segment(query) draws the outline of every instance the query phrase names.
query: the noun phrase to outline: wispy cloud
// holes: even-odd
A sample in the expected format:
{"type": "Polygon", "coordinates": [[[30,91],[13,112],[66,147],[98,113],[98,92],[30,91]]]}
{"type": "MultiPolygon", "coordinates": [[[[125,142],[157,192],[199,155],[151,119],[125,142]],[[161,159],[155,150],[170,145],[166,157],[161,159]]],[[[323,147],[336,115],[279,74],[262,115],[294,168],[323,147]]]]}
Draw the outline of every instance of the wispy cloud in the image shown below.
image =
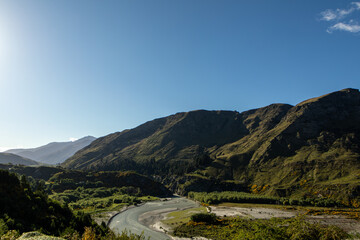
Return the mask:
{"type": "Polygon", "coordinates": [[[73,142],[79,139],[77,138],[71,137],[70,136],[69,141],[73,142]]]}
{"type": "Polygon", "coordinates": [[[360,2],[353,2],[351,7],[347,9],[338,9],[334,10],[328,9],[320,13],[321,17],[321,20],[328,21],[339,20],[354,12],[355,10],[359,10],[360,8],[360,2]]]}
{"type": "Polygon", "coordinates": [[[333,22],[332,25],[327,30],[328,33],[331,33],[335,31],[344,31],[353,33],[357,33],[360,32],[360,26],[354,19],[349,19],[351,14],[356,11],[360,10],[360,2],[352,2],[350,6],[348,8],[332,10],[333,9],[327,9],[319,14],[321,16],[320,20],[329,22],[333,22]],[[348,18],[349,20],[347,22],[344,22],[345,18],[348,18]]]}
{"type": "Polygon", "coordinates": [[[335,19],[339,16],[336,14],[337,13],[329,9],[326,10],[320,13],[322,17],[321,20],[330,21],[335,19]]]}
{"type": "Polygon", "coordinates": [[[340,22],[330,27],[327,31],[330,33],[331,33],[336,30],[345,31],[353,33],[357,33],[360,32],[360,25],[358,24],[347,24],[340,22]]]}
{"type": "Polygon", "coordinates": [[[360,8],[360,2],[352,2],[352,6],[353,4],[356,8],[357,9],[359,10],[360,8]]]}

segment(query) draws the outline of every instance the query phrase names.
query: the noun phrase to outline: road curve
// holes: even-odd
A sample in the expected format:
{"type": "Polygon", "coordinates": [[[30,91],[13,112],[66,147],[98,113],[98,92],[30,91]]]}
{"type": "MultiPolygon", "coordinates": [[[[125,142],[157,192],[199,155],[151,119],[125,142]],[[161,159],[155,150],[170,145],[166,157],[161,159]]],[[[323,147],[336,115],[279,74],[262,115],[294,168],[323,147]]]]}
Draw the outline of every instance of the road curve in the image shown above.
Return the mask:
{"type": "Polygon", "coordinates": [[[139,217],[147,212],[151,212],[157,210],[164,210],[168,209],[170,211],[180,210],[199,206],[193,201],[184,198],[176,197],[168,201],[161,201],[149,202],[143,205],[129,209],[119,214],[112,218],[111,223],[110,221],[109,226],[114,232],[120,233],[125,229],[133,233],[140,234],[143,232],[146,238],[149,237],[153,240],[167,240],[171,238],[162,232],[158,232],[144,225],[139,222],[139,217]]]}

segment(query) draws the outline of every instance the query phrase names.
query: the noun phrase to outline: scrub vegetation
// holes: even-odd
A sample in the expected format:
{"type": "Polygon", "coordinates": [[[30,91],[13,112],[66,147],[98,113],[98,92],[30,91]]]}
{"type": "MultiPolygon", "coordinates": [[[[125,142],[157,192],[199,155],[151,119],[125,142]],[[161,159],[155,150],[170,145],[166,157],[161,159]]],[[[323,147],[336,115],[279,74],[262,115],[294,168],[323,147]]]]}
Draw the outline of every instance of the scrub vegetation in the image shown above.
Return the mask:
{"type": "Polygon", "coordinates": [[[188,197],[197,201],[208,204],[217,204],[225,202],[240,203],[246,203],[267,204],[290,205],[308,206],[325,207],[341,207],[345,206],[341,202],[326,198],[304,198],[298,199],[292,198],[276,197],[258,194],[248,193],[244,192],[224,191],[226,192],[213,192],[209,193],[203,192],[189,192],[188,197]]]}
{"type": "Polygon", "coordinates": [[[198,208],[192,208],[180,211],[178,211],[172,212],[166,215],[166,219],[161,221],[163,222],[163,223],[173,228],[189,221],[191,217],[194,213],[206,213],[207,211],[205,207],[200,207],[198,208]]]}
{"type": "MultiPolygon", "coordinates": [[[[17,175],[4,170],[0,170],[0,235],[2,240],[16,239],[23,233],[36,231],[38,232],[26,234],[20,238],[25,239],[34,237],[41,238],[51,238],[45,235],[57,236],[68,240],[95,239],[100,240],[104,239],[117,240],[145,240],[144,236],[124,232],[117,236],[103,223],[99,225],[93,221],[87,212],[91,213],[100,210],[117,209],[122,206],[157,199],[157,197],[143,195],[141,189],[131,186],[118,188],[116,187],[108,188],[104,187],[90,188],[78,187],[72,190],[71,187],[75,182],[69,180],[56,184],[56,189],[62,189],[71,188],[60,192],[53,191],[53,184],[57,182],[58,176],[49,181],[39,180],[29,177],[30,181],[23,175],[17,175]],[[54,193],[49,198],[47,192],[54,193]]],[[[89,181],[85,184],[94,184],[89,181]]]]}
{"type": "Polygon", "coordinates": [[[288,219],[273,218],[269,220],[259,219],[247,219],[236,217],[216,218],[216,216],[212,214],[197,214],[192,216],[190,221],[176,228],[173,235],[180,237],[188,237],[201,236],[215,240],[240,239],[256,240],[267,239],[286,240],[290,239],[295,240],[301,240],[305,239],[310,240],[336,240],[349,239],[352,237],[341,229],[335,226],[325,226],[317,224],[313,224],[309,223],[300,217],[288,219]]]}
{"type": "Polygon", "coordinates": [[[89,188],[79,187],[74,190],[66,190],[61,193],[53,193],[50,197],[55,200],[59,201],[60,203],[67,204],[71,209],[75,210],[79,210],[90,213],[98,212],[103,211],[118,211],[123,207],[129,205],[135,205],[147,201],[151,201],[159,199],[158,197],[148,196],[142,196],[137,189],[131,187],[113,188],[107,188],[103,187],[97,188],[89,188]]]}
{"type": "Polygon", "coordinates": [[[20,233],[35,230],[43,233],[57,236],[71,234],[75,233],[82,234],[85,227],[92,227],[97,235],[105,235],[107,230],[105,225],[100,226],[91,220],[90,216],[81,212],[74,213],[66,205],[62,205],[54,200],[50,199],[41,188],[33,192],[24,175],[19,180],[16,175],[0,169],[0,235],[5,235],[8,231],[13,230],[20,233]]]}

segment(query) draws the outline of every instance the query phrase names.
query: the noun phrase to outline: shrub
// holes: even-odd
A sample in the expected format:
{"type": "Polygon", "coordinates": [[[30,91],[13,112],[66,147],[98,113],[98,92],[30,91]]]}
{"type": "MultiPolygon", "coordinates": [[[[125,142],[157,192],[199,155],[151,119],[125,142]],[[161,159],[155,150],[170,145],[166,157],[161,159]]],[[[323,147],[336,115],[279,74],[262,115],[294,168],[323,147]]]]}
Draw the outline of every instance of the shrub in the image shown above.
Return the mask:
{"type": "Polygon", "coordinates": [[[191,220],[194,222],[200,222],[211,223],[215,223],[217,218],[216,219],[216,215],[212,213],[196,213],[191,216],[191,220]]]}

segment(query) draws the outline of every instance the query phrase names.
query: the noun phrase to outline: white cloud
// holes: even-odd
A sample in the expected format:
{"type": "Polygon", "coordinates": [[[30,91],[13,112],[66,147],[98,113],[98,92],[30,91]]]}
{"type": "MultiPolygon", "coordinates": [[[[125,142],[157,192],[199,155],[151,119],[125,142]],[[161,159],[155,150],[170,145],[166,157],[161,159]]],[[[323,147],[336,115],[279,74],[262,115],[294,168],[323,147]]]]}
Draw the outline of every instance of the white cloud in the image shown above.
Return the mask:
{"type": "Polygon", "coordinates": [[[333,20],[337,18],[337,14],[333,11],[328,9],[329,10],[326,10],[320,13],[322,16],[321,20],[329,21],[333,20]]]}
{"type": "MultiPolygon", "coordinates": [[[[335,11],[330,9],[328,9],[320,13],[321,17],[321,20],[328,21],[336,20],[341,19],[350,14],[356,10],[354,7],[352,7],[348,9],[336,9],[335,11]]],[[[359,5],[360,7],[360,2],[359,5]]],[[[360,8],[356,8],[359,9],[360,9],[360,8]]]]}
{"type": "Polygon", "coordinates": [[[356,33],[360,32],[360,25],[355,23],[353,24],[348,24],[340,22],[339,22],[329,28],[327,31],[330,33],[336,30],[343,31],[351,32],[352,33],[356,33]]]}
{"type": "Polygon", "coordinates": [[[347,9],[337,9],[338,13],[340,18],[345,16],[353,12],[354,10],[355,12],[355,8],[352,7],[352,8],[345,10],[347,9]]]}
{"type": "Polygon", "coordinates": [[[357,22],[350,18],[350,16],[353,12],[358,11],[360,10],[360,2],[352,2],[350,6],[348,8],[342,9],[338,9],[334,10],[328,9],[320,13],[321,17],[320,20],[326,21],[328,22],[333,21],[332,26],[328,27],[327,32],[331,33],[335,31],[344,31],[353,33],[357,33],[360,32],[360,26],[357,22]],[[346,23],[345,23],[344,19],[347,19],[346,23]]]}
{"type": "Polygon", "coordinates": [[[354,4],[356,8],[358,10],[360,10],[360,2],[352,2],[353,6],[354,4]]]}
{"type": "Polygon", "coordinates": [[[69,141],[73,142],[77,140],[79,139],[77,138],[75,138],[71,137],[70,136],[69,141]]]}

